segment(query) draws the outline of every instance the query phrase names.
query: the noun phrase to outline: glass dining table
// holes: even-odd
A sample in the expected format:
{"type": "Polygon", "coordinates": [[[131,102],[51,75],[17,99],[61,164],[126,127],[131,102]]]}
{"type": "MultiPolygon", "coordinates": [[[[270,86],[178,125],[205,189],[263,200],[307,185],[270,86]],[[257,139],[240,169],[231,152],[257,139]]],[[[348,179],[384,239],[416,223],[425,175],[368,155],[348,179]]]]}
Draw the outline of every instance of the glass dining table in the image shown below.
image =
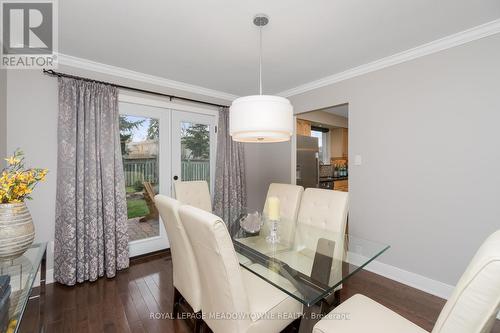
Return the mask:
{"type": "Polygon", "coordinates": [[[259,232],[252,233],[246,231],[239,223],[247,214],[243,214],[233,225],[231,229],[232,239],[241,266],[257,275],[269,283],[292,297],[304,305],[304,315],[301,323],[300,332],[311,332],[313,321],[309,320],[309,328],[304,328],[308,323],[308,318],[313,312],[320,315],[328,312],[339,304],[339,293],[343,283],[387,250],[390,246],[358,237],[353,235],[334,232],[312,225],[300,220],[295,223],[285,220],[278,222],[278,228],[279,242],[271,243],[266,239],[270,232],[270,223],[265,222],[259,232]]]}
{"type": "Polygon", "coordinates": [[[33,328],[34,331],[43,331],[45,292],[47,243],[38,243],[32,245],[23,255],[11,260],[4,260],[0,261],[0,333],[14,333],[19,331],[22,324],[21,322],[29,300],[35,298],[39,298],[38,305],[38,327],[33,328]],[[39,287],[39,291],[35,293],[33,286],[37,277],[38,271],[40,274],[39,287]]]}

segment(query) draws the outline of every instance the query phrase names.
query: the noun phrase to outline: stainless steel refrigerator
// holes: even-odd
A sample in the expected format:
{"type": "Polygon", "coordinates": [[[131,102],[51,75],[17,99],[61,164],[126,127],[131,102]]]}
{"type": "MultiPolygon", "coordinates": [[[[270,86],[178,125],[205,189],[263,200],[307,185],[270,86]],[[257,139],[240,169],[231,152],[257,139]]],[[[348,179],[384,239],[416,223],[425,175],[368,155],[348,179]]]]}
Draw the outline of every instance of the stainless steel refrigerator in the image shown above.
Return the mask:
{"type": "Polygon", "coordinates": [[[297,156],[296,179],[296,183],[306,188],[313,187],[319,187],[319,154],[318,139],[314,137],[297,135],[297,156]]]}

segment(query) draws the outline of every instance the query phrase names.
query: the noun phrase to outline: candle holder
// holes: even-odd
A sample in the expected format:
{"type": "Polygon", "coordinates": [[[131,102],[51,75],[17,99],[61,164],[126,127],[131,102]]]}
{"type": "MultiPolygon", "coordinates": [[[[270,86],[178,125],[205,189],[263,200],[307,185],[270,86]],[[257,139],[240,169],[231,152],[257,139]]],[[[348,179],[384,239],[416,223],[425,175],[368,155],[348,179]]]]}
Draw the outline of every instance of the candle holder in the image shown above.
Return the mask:
{"type": "Polygon", "coordinates": [[[278,226],[279,220],[269,220],[269,224],[270,232],[266,239],[267,242],[273,244],[279,243],[280,239],[278,232],[278,226]]]}

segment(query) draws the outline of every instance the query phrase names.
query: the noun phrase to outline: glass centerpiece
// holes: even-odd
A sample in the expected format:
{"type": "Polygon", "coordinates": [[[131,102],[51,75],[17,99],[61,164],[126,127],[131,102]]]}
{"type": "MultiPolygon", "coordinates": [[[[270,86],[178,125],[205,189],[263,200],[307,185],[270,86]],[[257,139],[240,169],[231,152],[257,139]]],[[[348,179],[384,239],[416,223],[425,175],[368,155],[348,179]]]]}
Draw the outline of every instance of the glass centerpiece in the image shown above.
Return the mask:
{"type": "Polygon", "coordinates": [[[246,232],[250,234],[254,234],[259,232],[263,223],[262,217],[260,213],[256,211],[252,212],[250,212],[244,215],[240,220],[240,225],[243,229],[246,232]]]}

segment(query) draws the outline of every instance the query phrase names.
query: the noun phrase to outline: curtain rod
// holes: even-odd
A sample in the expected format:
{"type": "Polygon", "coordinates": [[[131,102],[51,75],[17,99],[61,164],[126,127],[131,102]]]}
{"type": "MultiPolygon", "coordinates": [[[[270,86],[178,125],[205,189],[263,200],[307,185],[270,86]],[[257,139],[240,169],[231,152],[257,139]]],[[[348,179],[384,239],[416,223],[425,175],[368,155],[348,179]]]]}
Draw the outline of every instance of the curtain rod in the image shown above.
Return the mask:
{"type": "Polygon", "coordinates": [[[208,105],[220,107],[228,107],[227,105],[223,105],[219,104],[202,101],[188,98],[171,95],[166,94],[132,87],[120,85],[108,82],[96,80],[69,74],[53,71],[55,70],[49,70],[43,69],[43,73],[47,75],[60,77],[64,77],[82,80],[85,81],[99,83],[113,86],[120,89],[124,89],[138,92],[156,95],[167,97],[171,100],[176,99],[208,105]]]}

